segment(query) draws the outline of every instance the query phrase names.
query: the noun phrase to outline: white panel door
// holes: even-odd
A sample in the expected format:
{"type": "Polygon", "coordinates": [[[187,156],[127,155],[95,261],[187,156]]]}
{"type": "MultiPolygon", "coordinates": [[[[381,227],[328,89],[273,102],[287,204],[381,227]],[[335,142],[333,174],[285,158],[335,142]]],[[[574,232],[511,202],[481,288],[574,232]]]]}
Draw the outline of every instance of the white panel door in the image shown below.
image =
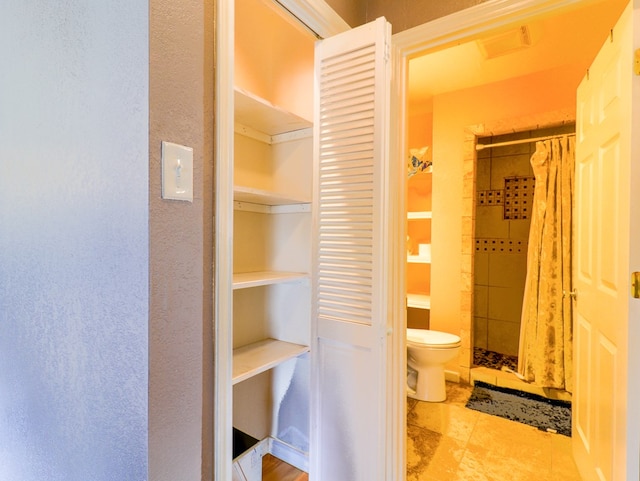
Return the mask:
{"type": "Polygon", "coordinates": [[[638,167],[640,151],[638,140],[639,125],[637,112],[640,87],[633,71],[634,32],[638,31],[633,8],[629,5],[606,41],[578,89],[577,99],[576,190],[576,210],[575,283],[577,294],[574,334],[575,389],[573,407],[573,442],[575,459],[584,480],[617,481],[638,479],[639,388],[638,357],[636,353],[640,348],[637,324],[639,320],[638,300],[630,296],[630,278],[633,267],[640,270],[637,251],[640,247],[638,227],[640,220],[638,167]]]}
{"type": "Polygon", "coordinates": [[[388,120],[390,81],[389,51],[390,25],[382,18],[372,23],[319,42],[316,49],[315,165],[314,219],[312,363],[312,439],[310,476],[313,481],[373,481],[385,479],[389,461],[386,446],[387,430],[387,328],[391,291],[388,272],[394,255],[391,251],[389,220],[395,200],[389,193],[388,120]]]}

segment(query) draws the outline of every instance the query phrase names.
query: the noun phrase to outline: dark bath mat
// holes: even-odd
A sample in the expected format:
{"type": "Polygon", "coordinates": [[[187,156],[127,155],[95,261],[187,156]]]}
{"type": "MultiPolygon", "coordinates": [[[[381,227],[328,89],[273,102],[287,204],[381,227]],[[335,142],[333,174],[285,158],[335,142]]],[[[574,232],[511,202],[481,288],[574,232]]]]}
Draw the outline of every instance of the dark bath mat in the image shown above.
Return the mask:
{"type": "Polygon", "coordinates": [[[494,386],[483,382],[476,381],[471,395],[466,405],[467,408],[530,425],[544,431],[556,432],[571,437],[571,403],[567,401],[548,399],[542,396],[512,389],[494,386]]]}

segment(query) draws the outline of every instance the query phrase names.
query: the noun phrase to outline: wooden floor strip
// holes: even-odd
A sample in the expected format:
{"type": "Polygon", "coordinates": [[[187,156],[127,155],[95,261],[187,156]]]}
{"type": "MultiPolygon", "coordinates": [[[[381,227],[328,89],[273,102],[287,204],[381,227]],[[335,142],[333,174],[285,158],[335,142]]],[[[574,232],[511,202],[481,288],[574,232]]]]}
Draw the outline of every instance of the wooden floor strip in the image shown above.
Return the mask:
{"type": "Polygon", "coordinates": [[[308,481],[308,474],[281,460],[275,457],[270,454],[266,454],[262,460],[262,481],[308,481]]]}

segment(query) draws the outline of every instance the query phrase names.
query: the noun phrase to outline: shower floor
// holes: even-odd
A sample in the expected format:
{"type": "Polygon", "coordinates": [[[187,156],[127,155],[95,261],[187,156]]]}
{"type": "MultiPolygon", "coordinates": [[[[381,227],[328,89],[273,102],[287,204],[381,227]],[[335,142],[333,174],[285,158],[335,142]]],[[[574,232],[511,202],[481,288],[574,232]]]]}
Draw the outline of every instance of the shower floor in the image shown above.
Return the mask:
{"type": "Polygon", "coordinates": [[[485,367],[499,370],[504,366],[515,371],[517,369],[518,357],[516,356],[504,354],[477,347],[474,347],[474,365],[480,367],[485,367]]]}

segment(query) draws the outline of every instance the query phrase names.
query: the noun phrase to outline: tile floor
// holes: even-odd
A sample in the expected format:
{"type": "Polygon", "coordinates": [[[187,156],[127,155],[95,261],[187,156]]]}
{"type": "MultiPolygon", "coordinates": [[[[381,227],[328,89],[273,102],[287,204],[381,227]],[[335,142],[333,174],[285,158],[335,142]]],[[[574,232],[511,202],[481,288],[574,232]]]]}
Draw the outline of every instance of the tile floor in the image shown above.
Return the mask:
{"type": "Polygon", "coordinates": [[[530,426],[464,408],[472,388],[463,384],[447,383],[448,400],[443,403],[430,403],[407,399],[407,481],[581,481],[571,454],[571,438],[561,435],[544,432],[530,426]]]}

